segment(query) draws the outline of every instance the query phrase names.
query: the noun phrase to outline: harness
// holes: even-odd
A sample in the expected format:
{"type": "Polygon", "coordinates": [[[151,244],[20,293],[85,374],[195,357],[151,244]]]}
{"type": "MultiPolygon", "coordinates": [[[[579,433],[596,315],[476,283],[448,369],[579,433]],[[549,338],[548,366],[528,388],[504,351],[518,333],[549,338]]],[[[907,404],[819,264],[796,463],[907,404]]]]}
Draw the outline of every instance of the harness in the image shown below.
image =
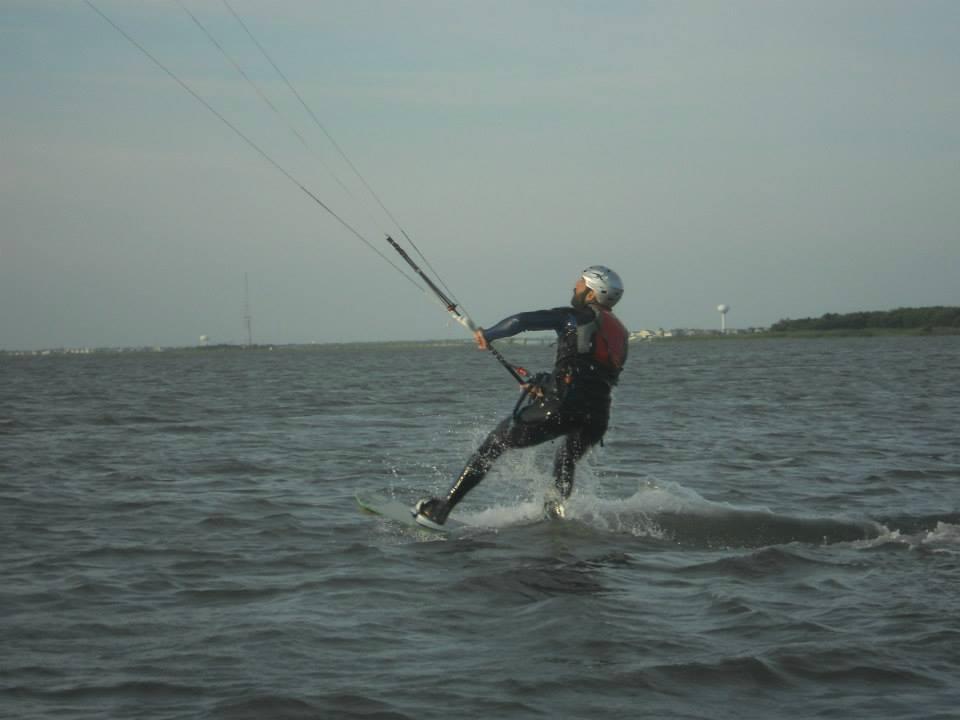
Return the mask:
{"type": "Polygon", "coordinates": [[[571,316],[567,331],[559,336],[555,370],[551,373],[540,373],[530,379],[515,406],[513,414],[516,419],[528,407],[539,402],[549,416],[548,404],[558,408],[572,391],[578,396],[608,394],[610,387],[616,383],[627,357],[629,334],[625,327],[608,309],[597,306],[590,306],[594,317],[588,322],[580,324],[571,316]]]}

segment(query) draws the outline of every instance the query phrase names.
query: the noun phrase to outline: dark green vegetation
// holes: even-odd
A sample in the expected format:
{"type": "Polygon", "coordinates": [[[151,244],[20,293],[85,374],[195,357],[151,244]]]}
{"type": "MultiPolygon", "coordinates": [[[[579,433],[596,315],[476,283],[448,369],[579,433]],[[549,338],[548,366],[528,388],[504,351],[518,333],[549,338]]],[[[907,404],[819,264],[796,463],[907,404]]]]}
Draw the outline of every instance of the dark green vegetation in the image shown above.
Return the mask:
{"type": "Polygon", "coordinates": [[[828,313],[819,318],[807,318],[794,320],[784,319],[771,326],[770,333],[850,331],[859,332],[876,330],[881,331],[915,331],[931,333],[938,330],[960,331],[960,307],[934,306],[918,308],[901,308],[889,311],[856,312],[844,314],[828,313]]]}

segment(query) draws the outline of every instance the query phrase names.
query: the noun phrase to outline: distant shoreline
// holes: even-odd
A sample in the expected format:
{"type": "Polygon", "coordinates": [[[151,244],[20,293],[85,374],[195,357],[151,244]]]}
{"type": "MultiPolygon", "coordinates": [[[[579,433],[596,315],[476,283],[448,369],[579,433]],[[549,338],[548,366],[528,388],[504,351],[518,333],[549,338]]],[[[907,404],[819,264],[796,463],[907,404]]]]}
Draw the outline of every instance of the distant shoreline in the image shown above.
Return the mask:
{"type": "MultiPolygon", "coordinates": [[[[460,347],[473,345],[471,339],[457,340],[430,340],[364,341],[316,343],[258,344],[251,345],[225,344],[202,346],[112,347],[92,348],[54,348],[39,350],[0,350],[0,357],[87,356],[101,354],[195,353],[299,351],[349,349],[363,346],[393,348],[460,347]]],[[[738,332],[731,330],[724,334],[718,331],[695,334],[655,336],[632,339],[631,344],[656,343],[683,343],[801,339],[911,337],[960,336],[960,327],[930,327],[926,328],[883,328],[738,332]]],[[[547,346],[553,344],[538,338],[533,343],[516,342],[521,346],[547,346]]]]}
{"type": "Polygon", "coordinates": [[[765,331],[746,333],[738,333],[674,336],[651,338],[656,342],[667,341],[692,342],[716,340],[724,341],[733,340],[780,339],[815,339],[857,337],[879,337],[912,336],[918,337],[960,335],[960,327],[932,327],[930,328],[874,328],[854,329],[765,331]]]}

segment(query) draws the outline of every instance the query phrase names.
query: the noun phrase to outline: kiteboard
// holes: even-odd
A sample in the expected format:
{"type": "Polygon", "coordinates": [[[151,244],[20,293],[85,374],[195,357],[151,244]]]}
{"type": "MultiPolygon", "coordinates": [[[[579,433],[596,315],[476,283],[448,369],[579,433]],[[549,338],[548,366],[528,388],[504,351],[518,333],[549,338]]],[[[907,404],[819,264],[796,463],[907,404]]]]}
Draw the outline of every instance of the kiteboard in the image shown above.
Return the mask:
{"type": "Polygon", "coordinates": [[[382,517],[387,520],[403,526],[432,533],[442,534],[448,531],[463,527],[462,523],[449,518],[442,529],[438,530],[421,525],[415,521],[411,505],[385,494],[374,492],[360,492],[356,493],[356,501],[362,511],[382,517]]]}

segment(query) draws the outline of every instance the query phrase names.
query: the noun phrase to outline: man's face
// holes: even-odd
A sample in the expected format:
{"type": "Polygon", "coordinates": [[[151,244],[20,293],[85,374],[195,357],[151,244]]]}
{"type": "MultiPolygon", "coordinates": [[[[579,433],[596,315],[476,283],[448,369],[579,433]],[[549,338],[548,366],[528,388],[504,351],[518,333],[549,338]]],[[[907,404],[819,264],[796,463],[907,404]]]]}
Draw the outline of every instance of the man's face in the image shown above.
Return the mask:
{"type": "Polygon", "coordinates": [[[576,284],[574,288],[573,295],[570,302],[573,307],[582,307],[586,305],[586,295],[590,291],[586,284],[585,279],[581,277],[576,284]]]}

